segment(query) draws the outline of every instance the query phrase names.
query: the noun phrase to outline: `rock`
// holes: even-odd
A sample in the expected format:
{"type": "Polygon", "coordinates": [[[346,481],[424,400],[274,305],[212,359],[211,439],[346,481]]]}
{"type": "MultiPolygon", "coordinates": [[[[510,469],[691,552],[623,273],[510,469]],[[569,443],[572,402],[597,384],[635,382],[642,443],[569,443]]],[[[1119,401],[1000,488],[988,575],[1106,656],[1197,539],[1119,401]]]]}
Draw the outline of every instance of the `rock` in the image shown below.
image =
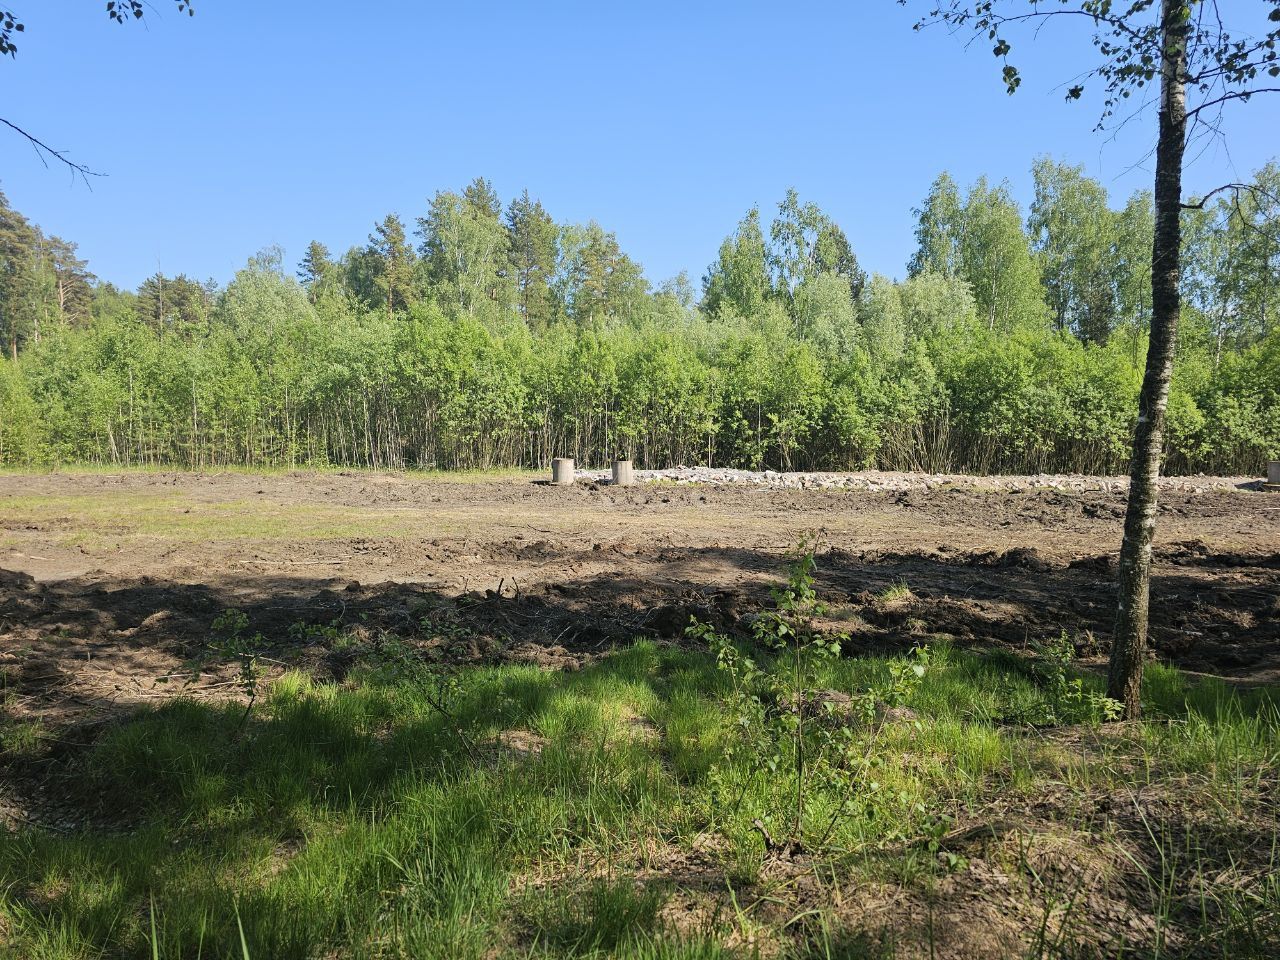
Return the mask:
{"type": "MultiPolygon", "coordinates": [[[[1088,492],[1123,493],[1127,488],[1127,478],[1080,475],[989,476],[883,471],[860,471],[844,473],[781,472],[771,469],[756,471],[737,469],[681,466],[659,470],[634,470],[635,480],[640,483],[659,480],[681,486],[690,484],[721,485],[743,484],[755,486],[766,485],[788,489],[822,489],[837,488],[862,490],[931,491],[944,487],[958,489],[1004,491],[1015,493],[1046,491],[1075,494],[1088,492]]],[[[1250,478],[1162,477],[1158,480],[1160,489],[1199,494],[1217,490],[1231,490],[1248,482],[1250,478]]],[[[608,483],[611,471],[577,470],[576,475],[588,485],[608,483]]]]}

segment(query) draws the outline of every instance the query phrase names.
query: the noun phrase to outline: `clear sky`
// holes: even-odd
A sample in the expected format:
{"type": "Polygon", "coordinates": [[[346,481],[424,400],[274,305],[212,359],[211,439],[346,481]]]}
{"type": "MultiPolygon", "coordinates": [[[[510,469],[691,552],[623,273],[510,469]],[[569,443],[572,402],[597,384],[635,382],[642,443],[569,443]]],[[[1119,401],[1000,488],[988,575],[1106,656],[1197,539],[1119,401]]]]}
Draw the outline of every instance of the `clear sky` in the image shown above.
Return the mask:
{"type": "MultiPolygon", "coordinates": [[[[366,238],[376,220],[394,210],[411,225],[438,188],[459,189],[478,174],[490,178],[504,201],[527,186],[558,221],[598,219],[657,282],[685,268],[698,279],[746,208],[758,202],[766,214],[792,185],[843,225],[864,267],[899,277],[912,250],[912,214],[936,174],[946,168],[964,185],[981,174],[1010,181],[1022,202],[1030,199],[1030,161],[1042,152],[1083,165],[1108,186],[1116,203],[1151,180],[1152,112],[1112,136],[1093,132],[1097,103],[1066,105],[1060,87],[1092,60],[1086,36],[1053,28],[1016,50],[1025,81],[1017,96],[1007,97],[985,40],[970,46],[940,30],[914,34],[910,25],[927,0],[905,8],[890,0],[770,3],[650,2],[645,4],[292,0],[196,0],[196,17],[179,16],[170,0],[155,0],[144,24],[109,23],[100,3],[81,0],[9,0],[27,26],[16,61],[0,63],[0,114],[105,174],[88,189],[53,165],[47,171],[24,142],[0,130],[0,189],[43,229],[77,242],[98,276],[131,287],[158,269],[226,282],[253,251],[279,243],[292,265],[314,237],[337,253],[366,238]]],[[[1192,190],[1242,178],[1280,151],[1279,97],[1257,99],[1228,115],[1227,138],[1200,151],[1187,179],[1192,190]]],[[[1226,7],[1262,10],[1259,0],[1228,0],[1226,7]]]]}

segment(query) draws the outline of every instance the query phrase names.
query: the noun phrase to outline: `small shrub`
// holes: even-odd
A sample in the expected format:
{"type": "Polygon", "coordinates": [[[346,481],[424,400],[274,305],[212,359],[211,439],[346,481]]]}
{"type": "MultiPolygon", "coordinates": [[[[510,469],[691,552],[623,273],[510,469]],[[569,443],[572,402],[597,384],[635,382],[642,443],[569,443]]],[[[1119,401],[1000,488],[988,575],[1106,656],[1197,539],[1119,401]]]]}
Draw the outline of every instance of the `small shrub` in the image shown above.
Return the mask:
{"type": "Polygon", "coordinates": [[[1037,657],[1032,667],[1032,675],[1043,696],[1034,706],[1023,706],[1012,719],[1043,726],[1053,726],[1076,723],[1098,723],[1116,720],[1122,715],[1122,704],[1088,687],[1082,677],[1076,675],[1073,667],[1076,657],[1075,646],[1064,630],[1057,638],[1035,646],[1037,657]]]}
{"type": "Polygon", "coordinates": [[[259,652],[266,643],[261,633],[245,634],[249,624],[248,618],[242,611],[233,608],[225,611],[216,618],[211,625],[212,636],[204,653],[189,663],[193,682],[199,678],[206,669],[211,659],[238,663],[237,683],[248,700],[240,725],[246,721],[257,699],[258,685],[262,672],[258,662],[259,652]]]}
{"type": "Polygon", "coordinates": [[[744,767],[748,771],[727,811],[736,814],[752,782],[762,773],[787,785],[787,797],[774,816],[787,824],[777,840],[762,819],[752,822],[769,851],[789,855],[804,849],[808,795],[815,785],[838,797],[834,811],[816,843],[825,846],[842,816],[861,808],[878,786],[867,774],[876,762],[874,747],[894,708],[900,708],[924,677],[929,661],[928,648],[916,648],[910,655],[889,660],[888,678],[859,695],[817,689],[819,665],[838,656],[848,636],[816,632],[812,622],[826,610],[814,591],[815,558],[811,545],[802,542],[790,566],[786,585],[774,591],[775,607],[752,622],[753,637],[768,659],[759,662],[730,638],[695,620],[685,632],[713,649],[719,669],[729,676],[728,710],[734,730],[721,762],[712,767],[712,778],[727,786],[744,767]]]}

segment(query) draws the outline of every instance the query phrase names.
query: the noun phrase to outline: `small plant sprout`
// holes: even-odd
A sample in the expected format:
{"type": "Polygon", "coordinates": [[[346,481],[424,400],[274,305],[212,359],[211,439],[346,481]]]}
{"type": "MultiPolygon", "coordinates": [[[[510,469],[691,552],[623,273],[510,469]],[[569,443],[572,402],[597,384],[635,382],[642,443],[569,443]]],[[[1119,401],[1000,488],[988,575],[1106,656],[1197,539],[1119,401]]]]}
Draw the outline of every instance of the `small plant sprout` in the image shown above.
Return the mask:
{"type": "Polygon", "coordinates": [[[929,659],[926,647],[890,661],[887,679],[857,694],[819,689],[823,663],[839,657],[848,635],[822,632],[814,624],[826,609],[814,590],[815,555],[811,542],[803,541],[793,556],[785,585],[773,591],[774,608],[755,619],[751,625],[758,656],[751,656],[738,642],[696,619],[685,632],[713,649],[719,669],[729,676],[728,711],[733,731],[722,761],[711,773],[727,784],[733,770],[746,766],[748,771],[726,813],[736,815],[749,788],[760,775],[767,775],[776,788],[770,791],[776,802],[769,812],[778,832],[777,838],[761,816],[751,822],[771,854],[787,858],[804,851],[813,833],[807,819],[811,787],[817,781],[840,799],[817,835],[816,848],[826,846],[842,817],[859,806],[859,796],[880,789],[870,776],[876,744],[893,708],[901,708],[925,675],[929,659]]]}
{"type": "Polygon", "coordinates": [[[1082,677],[1072,675],[1072,666],[1076,657],[1075,645],[1064,630],[1057,638],[1037,646],[1039,657],[1037,672],[1050,704],[1049,724],[1110,722],[1119,718],[1123,712],[1123,705],[1104,694],[1086,688],[1082,677]]]}
{"type": "Polygon", "coordinates": [[[207,668],[210,660],[216,659],[226,662],[234,661],[239,665],[235,681],[248,701],[238,727],[242,729],[256,701],[262,671],[258,662],[259,652],[266,643],[261,633],[245,636],[249,623],[248,618],[242,611],[233,608],[223,612],[211,624],[212,636],[203,655],[190,662],[193,682],[198,679],[207,668]]]}

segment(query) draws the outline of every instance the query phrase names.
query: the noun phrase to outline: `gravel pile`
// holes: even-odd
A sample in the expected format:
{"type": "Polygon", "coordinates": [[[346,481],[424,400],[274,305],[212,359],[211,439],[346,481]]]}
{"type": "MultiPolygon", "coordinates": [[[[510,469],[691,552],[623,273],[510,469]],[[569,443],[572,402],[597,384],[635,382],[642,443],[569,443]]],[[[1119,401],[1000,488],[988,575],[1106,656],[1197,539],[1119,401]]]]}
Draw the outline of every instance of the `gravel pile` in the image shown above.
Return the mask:
{"type": "MultiPolygon", "coordinates": [[[[797,489],[837,489],[879,491],[902,491],[956,488],[1007,491],[1052,490],[1072,493],[1125,491],[1129,478],[1066,474],[1046,474],[1021,476],[945,474],[869,471],[847,473],[754,471],[728,468],[677,467],[663,470],[635,470],[637,482],[663,481],[678,484],[703,484],[717,486],[738,484],[797,489]]],[[[1187,493],[1258,488],[1261,482],[1257,478],[1193,476],[1161,477],[1159,489],[1187,493]]],[[[578,470],[577,479],[588,482],[610,482],[609,470],[578,470]]]]}

